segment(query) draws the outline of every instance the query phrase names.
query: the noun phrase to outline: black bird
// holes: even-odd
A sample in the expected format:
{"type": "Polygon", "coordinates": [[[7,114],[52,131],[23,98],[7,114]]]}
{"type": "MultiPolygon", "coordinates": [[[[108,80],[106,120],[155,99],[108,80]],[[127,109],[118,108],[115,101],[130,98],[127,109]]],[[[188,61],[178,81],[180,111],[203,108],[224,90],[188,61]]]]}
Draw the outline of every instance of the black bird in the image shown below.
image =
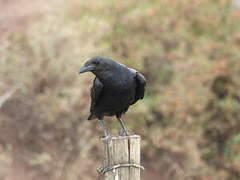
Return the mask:
{"type": "Polygon", "coordinates": [[[146,81],[143,75],[135,70],[114,61],[109,58],[100,56],[96,56],[87,61],[81,69],[79,73],[92,72],[96,76],[94,80],[93,84],[91,88],[91,99],[90,114],[87,120],[92,120],[97,118],[101,127],[103,128],[105,137],[110,135],[104,125],[103,120],[103,116],[115,116],[119,121],[121,125],[123,130],[121,135],[128,135],[128,133],[121,118],[123,113],[127,112],[129,106],[135,104],[139,99],[143,99],[145,90],[146,81]]]}

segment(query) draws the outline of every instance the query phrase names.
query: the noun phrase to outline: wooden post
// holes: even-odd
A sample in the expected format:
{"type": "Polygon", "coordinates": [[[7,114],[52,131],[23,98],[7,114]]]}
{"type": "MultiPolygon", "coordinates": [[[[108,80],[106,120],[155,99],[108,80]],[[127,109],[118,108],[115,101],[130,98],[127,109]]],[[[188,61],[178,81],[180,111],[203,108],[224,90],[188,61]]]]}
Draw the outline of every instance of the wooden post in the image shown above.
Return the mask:
{"type": "Polygon", "coordinates": [[[104,149],[104,153],[101,167],[99,170],[99,179],[102,180],[140,180],[140,172],[143,168],[140,164],[140,136],[138,135],[133,135],[129,136],[115,136],[108,138],[102,138],[101,140],[103,144],[104,149]]]}

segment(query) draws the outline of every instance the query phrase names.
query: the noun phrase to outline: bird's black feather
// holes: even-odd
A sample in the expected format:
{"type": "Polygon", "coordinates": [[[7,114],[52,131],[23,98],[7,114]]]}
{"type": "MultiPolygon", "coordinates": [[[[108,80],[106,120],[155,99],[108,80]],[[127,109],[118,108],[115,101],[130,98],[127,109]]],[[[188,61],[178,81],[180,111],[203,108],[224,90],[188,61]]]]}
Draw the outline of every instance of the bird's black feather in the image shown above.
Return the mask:
{"type": "Polygon", "coordinates": [[[97,77],[96,76],[93,82],[93,84],[90,90],[91,101],[90,110],[90,114],[88,118],[86,119],[91,120],[97,117],[94,116],[94,109],[98,101],[98,100],[100,97],[101,92],[103,88],[103,85],[97,77]]]}
{"type": "Polygon", "coordinates": [[[136,73],[135,79],[136,81],[136,87],[135,96],[135,100],[132,104],[136,103],[138,100],[143,99],[145,91],[146,81],[144,77],[141,73],[137,72],[136,73]]]}
{"type": "Polygon", "coordinates": [[[146,84],[146,81],[143,75],[135,70],[114,61],[110,59],[105,57],[98,56],[91,59],[85,63],[84,70],[87,67],[91,67],[91,72],[95,74],[96,76],[91,89],[91,98],[90,115],[88,118],[89,120],[97,118],[101,119],[105,116],[112,116],[116,115],[119,119],[122,114],[128,110],[129,106],[135,103],[144,97],[145,88],[146,84]]]}

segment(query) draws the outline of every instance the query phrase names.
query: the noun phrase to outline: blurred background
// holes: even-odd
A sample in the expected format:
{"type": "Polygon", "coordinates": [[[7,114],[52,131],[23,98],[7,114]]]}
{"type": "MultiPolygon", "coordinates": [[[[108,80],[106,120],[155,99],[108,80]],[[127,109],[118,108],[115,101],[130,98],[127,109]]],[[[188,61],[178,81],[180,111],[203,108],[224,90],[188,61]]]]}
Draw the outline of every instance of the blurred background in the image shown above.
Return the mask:
{"type": "MultiPolygon", "coordinates": [[[[240,27],[240,4],[238,0],[170,0],[131,0],[127,1],[61,0],[37,0],[33,1],[23,0],[0,0],[0,180],[96,180],[102,152],[99,136],[102,132],[95,121],[86,121],[90,106],[89,89],[94,76],[89,74],[79,76],[78,71],[80,66],[89,58],[96,55],[108,56],[142,72],[147,80],[147,90],[145,99],[132,106],[124,118],[129,130],[142,136],[142,164],[146,168],[141,179],[158,180],[240,180],[240,27]]],[[[106,124],[113,134],[117,134],[120,128],[119,123],[108,118],[106,124]]]]}

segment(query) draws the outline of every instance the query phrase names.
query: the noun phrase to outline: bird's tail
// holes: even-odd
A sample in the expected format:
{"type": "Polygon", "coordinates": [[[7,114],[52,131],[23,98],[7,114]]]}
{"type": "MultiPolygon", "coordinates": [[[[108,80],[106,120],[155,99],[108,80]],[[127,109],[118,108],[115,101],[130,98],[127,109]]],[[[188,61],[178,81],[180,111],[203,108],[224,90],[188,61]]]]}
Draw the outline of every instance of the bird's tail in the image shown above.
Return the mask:
{"type": "Polygon", "coordinates": [[[90,114],[87,119],[88,120],[92,120],[96,118],[97,118],[94,114],[90,114]]]}

